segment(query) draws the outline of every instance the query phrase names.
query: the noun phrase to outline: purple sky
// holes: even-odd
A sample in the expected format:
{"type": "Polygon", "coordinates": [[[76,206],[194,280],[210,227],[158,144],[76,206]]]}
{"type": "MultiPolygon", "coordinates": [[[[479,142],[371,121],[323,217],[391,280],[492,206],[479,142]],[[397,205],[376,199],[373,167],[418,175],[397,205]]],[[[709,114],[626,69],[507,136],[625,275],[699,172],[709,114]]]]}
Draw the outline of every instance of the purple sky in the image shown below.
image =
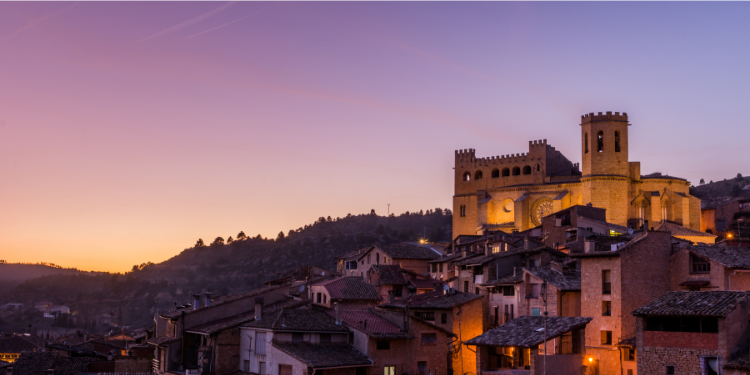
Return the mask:
{"type": "Polygon", "coordinates": [[[270,237],[314,221],[318,217],[386,211],[387,202],[396,213],[451,205],[453,156],[456,149],[475,148],[479,157],[526,152],[529,140],[545,138],[574,162],[580,162],[580,114],[602,111],[626,111],[630,116],[630,158],[641,163],[643,173],[659,171],[690,179],[693,183],[748,174],[750,75],[750,3],[304,3],[142,2],[20,3],[0,2],[0,259],[11,261],[46,261],[84,269],[125,271],[137,263],[165,260],[197,241],[245,233],[270,237]]]}

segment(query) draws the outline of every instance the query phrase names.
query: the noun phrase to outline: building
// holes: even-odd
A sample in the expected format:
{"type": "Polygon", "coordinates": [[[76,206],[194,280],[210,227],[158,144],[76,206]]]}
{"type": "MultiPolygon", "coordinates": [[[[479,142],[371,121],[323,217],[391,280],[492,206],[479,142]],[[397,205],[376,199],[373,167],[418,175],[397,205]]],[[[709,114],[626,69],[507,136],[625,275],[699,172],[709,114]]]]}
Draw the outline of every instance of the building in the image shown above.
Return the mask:
{"type": "Polygon", "coordinates": [[[544,244],[552,248],[569,253],[583,251],[584,243],[586,238],[593,235],[608,236],[613,236],[625,234],[632,232],[629,228],[606,222],[606,209],[588,206],[575,205],[565,209],[546,216],[542,218],[541,230],[544,234],[544,244]]]}
{"type": "Polygon", "coordinates": [[[585,328],[591,318],[579,317],[546,317],[546,323],[544,317],[524,316],[503,324],[467,341],[464,345],[476,347],[476,374],[489,373],[500,375],[535,375],[545,373],[559,375],[597,374],[596,370],[582,373],[583,366],[597,366],[594,362],[586,363],[583,356],[585,349],[585,328]]]}
{"type": "Polygon", "coordinates": [[[23,353],[29,353],[43,350],[46,344],[40,338],[23,335],[6,335],[0,339],[0,360],[11,363],[15,362],[23,353]]]}
{"type": "Polygon", "coordinates": [[[361,309],[375,306],[381,302],[381,298],[376,288],[372,285],[367,283],[360,277],[355,277],[348,276],[319,282],[310,286],[308,298],[315,304],[330,308],[336,303],[343,309],[361,309]]]}
{"type": "Polygon", "coordinates": [[[372,246],[358,255],[357,260],[359,262],[358,269],[362,275],[367,275],[369,268],[373,265],[398,265],[402,268],[421,274],[427,273],[429,270],[427,262],[438,258],[443,254],[427,245],[423,245],[407,243],[397,243],[399,244],[381,245],[372,246]]]}
{"type": "MultiPolygon", "coordinates": [[[[576,270],[574,261],[572,269],[561,262],[551,261],[549,265],[542,267],[524,268],[520,292],[522,305],[518,310],[519,315],[534,316],[542,316],[545,310],[545,299],[549,316],[560,316],[581,317],[581,273],[576,270]],[[546,291],[543,289],[546,282],[546,291]]],[[[501,312],[498,305],[495,309],[496,313],[501,312]]]]}
{"type": "Polygon", "coordinates": [[[748,349],[748,293],[733,291],[685,292],[671,291],[637,309],[632,313],[637,319],[636,344],[638,348],[637,366],[639,375],[684,374],[699,374],[714,375],[723,373],[722,368],[737,358],[748,349]]]}
{"type": "Polygon", "coordinates": [[[38,374],[53,375],[76,375],[82,372],[87,372],[90,364],[90,358],[86,357],[79,357],[59,356],[53,352],[25,352],[14,363],[7,365],[5,374],[10,375],[34,375],[38,374]]]}
{"type": "Polygon", "coordinates": [[[630,124],[626,113],[599,112],[581,116],[581,169],[544,140],[530,141],[528,153],[477,158],[473,149],[455,151],[453,206],[453,238],[462,234],[473,235],[495,230],[507,232],[522,231],[541,225],[543,217],[575,205],[586,205],[606,209],[606,222],[635,229],[650,228],[660,221],[671,221],[695,230],[701,230],[700,199],[689,194],[690,183],[684,179],[657,173],[642,175],[640,162],[630,162],[628,156],[628,136],[630,124]]]}
{"type": "Polygon", "coordinates": [[[668,231],[675,237],[681,240],[688,241],[695,244],[711,244],[715,243],[717,236],[713,234],[687,228],[671,222],[662,222],[655,227],[655,231],[668,231]]]}
{"type": "Polygon", "coordinates": [[[676,291],[681,290],[727,290],[750,291],[750,248],[742,247],[707,246],[684,246],[671,255],[671,289],[676,291]]]}
{"type": "Polygon", "coordinates": [[[730,198],[726,197],[723,199],[716,199],[703,202],[701,212],[701,226],[700,231],[709,233],[725,235],[726,232],[736,228],[733,224],[742,217],[750,216],[750,199],[745,197],[730,198]]]}

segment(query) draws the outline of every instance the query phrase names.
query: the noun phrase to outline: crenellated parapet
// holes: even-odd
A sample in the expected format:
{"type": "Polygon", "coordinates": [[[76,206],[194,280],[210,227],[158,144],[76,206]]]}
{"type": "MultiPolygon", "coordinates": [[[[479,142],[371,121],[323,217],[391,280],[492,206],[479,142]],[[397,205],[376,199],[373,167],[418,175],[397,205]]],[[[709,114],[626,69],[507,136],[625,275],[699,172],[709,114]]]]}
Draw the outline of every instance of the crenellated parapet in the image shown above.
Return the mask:
{"type": "Polygon", "coordinates": [[[594,112],[587,114],[581,116],[581,124],[589,123],[594,122],[604,122],[608,121],[619,122],[628,122],[628,117],[627,113],[613,112],[609,111],[605,113],[599,111],[597,115],[594,112]]]}

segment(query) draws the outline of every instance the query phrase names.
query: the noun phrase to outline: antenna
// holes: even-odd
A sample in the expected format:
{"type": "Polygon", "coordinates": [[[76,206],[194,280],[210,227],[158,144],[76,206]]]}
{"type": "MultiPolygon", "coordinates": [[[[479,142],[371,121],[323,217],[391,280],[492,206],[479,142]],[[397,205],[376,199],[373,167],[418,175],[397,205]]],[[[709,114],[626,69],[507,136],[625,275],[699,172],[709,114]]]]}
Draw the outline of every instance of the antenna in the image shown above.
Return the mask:
{"type": "Polygon", "coordinates": [[[387,217],[391,215],[390,214],[389,209],[391,204],[389,203],[387,203],[387,217]]]}

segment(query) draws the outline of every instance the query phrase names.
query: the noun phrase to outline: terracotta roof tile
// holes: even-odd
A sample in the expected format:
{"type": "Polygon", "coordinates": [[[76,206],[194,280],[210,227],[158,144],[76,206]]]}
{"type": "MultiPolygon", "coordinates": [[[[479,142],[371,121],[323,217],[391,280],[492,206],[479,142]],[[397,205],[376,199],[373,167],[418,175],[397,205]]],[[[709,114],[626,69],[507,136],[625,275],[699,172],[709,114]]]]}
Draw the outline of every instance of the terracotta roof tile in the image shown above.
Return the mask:
{"type": "Polygon", "coordinates": [[[15,353],[30,352],[43,347],[37,343],[32,342],[33,339],[31,339],[21,336],[10,336],[12,337],[4,338],[0,339],[0,353],[15,353]]]}
{"type": "MultiPolygon", "coordinates": [[[[532,348],[544,342],[544,317],[538,316],[521,316],[486,332],[479,336],[465,342],[466,345],[513,347],[532,348]]],[[[584,327],[593,318],[585,317],[565,317],[549,316],[547,319],[547,332],[546,336],[547,340],[557,337],[572,330],[584,327]]]]}
{"type": "Polygon", "coordinates": [[[408,285],[409,281],[403,273],[401,267],[397,265],[371,265],[371,270],[379,275],[379,280],[381,284],[388,285],[408,285]]]}
{"type": "MultiPolygon", "coordinates": [[[[399,327],[380,316],[367,310],[345,310],[341,312],[343,323],[352,328],[360,331],[374,338],[413,338],[413,336],[407,332],[403,332],[399,327]]],[[[328,313],[332,316],[335,316],[335,311],[331,309],[328,313]]]]}
{"type": "Polygon", "coordinates": [[[352,366],[369,366],[373,364],[373,361],[350,346],[345,344],[313,344],[305,342],[285,342],[273,341],[273,346],[310,366],[314,368],[322,368],[352,366]]]}
{"type": "Polygon", "coordinates": [[[53,352],[32,352],[28,353],[23,353],[13,364],[13,375],[32,375],[42,373],[49,369],[54,369],[54,375],[76,375],[87,370],[90,358],[86,357],[75,357],[59,356],[53,352]]]}
{"type": "MultiPolygon", "coordinates": [[[[390,257],[396,259],[409,259],[432,260],[440,257],[439,253],[430,249],[429,247],[406,243],[398,243],[396,244],[372,246],[379,249],[390,257]]],[[[360,255],[360,259],[367,253],[365,252],[360,255]]]]}
{"type": "Polygon", "coordinates": [[[445,294],[444,291],[432,291],[398,300],[392,303],[382,305],[383,307],[402,308],[408,304],[410,308],[433,309],[450,309],[482,298],[481,295],[466,293],[457,291],[453,294],[445,294]]]}
{"type": "Polygon", "coordinates": [[[750,248],[742,247],[720,246],[687,246],[685,248],[699,256],[719,263],[728,268],[750,269],[750,248]]]}
{"type": "Polygon", "coordinates": [[[365,282],[361,277],[342,277],[336,279],[330,280],[316,284],[325,287],[329,294],[332,301],[360,301],[364,300],[373,301],[380,301],[381,298],[374,286],[365,282]]]}
{"type": "Polygon", "coordinates": [[[243,327],[263,328],[281,331],[325,332],[349,332],[346,328],[341,325],[335,323],[335,319],[324,310],[316,307],[308,308],[292,308],[284,309],[265,315],[259,320],[254,321],[242,324],[243,327]]]}
{"type": "Polygon", "coordinates": [[[715,235],[690,229],[677,224],[672,223],[668,222],[663,222],[654,229],[657,231],[668,231],[674,236],[704,237],[708,240],[709,239],[714,239],[718,236],[715,235]]]}
{"type": "Polygon", "coordinates": [[[632,312],[634,316],[696,316],[723,317],[735,309],[740,302],[746,300],[748,296],[748,292],[740,291],[671,291],[657,298],[632,312]]]}
{"type": "Polygon", "coordinates": [[[553,270],[549,267],[538,267],[536,268],[524,268],[526,271],[543,280],[547,280],[547,282],[551,284],[561,291],[581,291],[581,273],[572,270],[567,271],[563,274],[553,270]]]}

